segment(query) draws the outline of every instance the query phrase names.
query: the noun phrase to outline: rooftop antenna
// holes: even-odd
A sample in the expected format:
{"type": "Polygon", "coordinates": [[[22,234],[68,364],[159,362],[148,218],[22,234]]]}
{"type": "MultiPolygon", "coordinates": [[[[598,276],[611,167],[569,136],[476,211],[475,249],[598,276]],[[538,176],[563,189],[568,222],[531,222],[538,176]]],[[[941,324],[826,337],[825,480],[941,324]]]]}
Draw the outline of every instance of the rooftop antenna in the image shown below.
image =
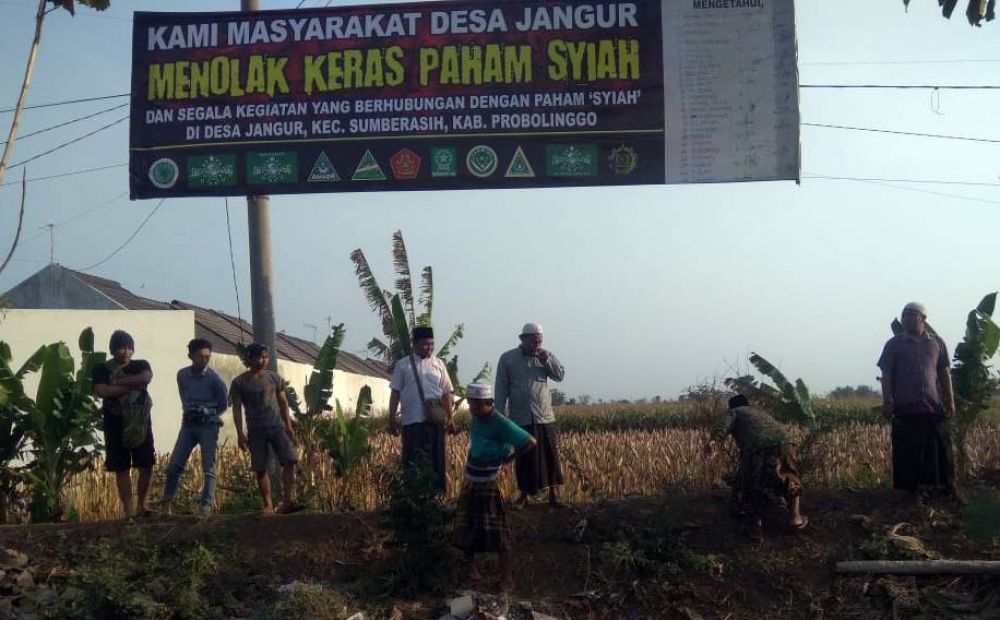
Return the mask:
{"type": "Polygon", "coordinates": [[[50,265],[54,263],[54,231],[55,223],[51,220],[44,226],[40,228],[44,228],[43,229],[47,227],[49,231],[50,243],[50,265]]]}
{"type": "Polygon", "coordinates": [[[317,344],[318,331],[318,327],[315,325],[309,323],[303,322],[304,326],[313,330],[313,342],[317,344]]]}

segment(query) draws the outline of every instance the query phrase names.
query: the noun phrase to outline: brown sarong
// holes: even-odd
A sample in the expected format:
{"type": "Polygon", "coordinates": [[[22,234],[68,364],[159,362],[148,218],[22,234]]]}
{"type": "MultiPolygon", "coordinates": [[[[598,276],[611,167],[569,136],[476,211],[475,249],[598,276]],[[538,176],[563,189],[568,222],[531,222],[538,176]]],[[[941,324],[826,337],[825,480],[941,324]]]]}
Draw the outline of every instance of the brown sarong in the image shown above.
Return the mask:
{"type": "Polygon", "coordinates": [[[459,498],[455,515],[455,525],[452,544],[467,553],[504,551],[510,549],[510,523],[507,505],[507,467],[502,467],[496,480],[488,482],[475,482],[465,481],[459,498]]]}
{"type": "Polygon", "coordinates": [[[738,515],[752,512],[760,516],[769,505],[787,506],[788,501],[801,495],[801,483],[795,446],[791,444],[781,444],[741,455],[739,469],[732,496],[732,508],[738,515]]]}
{"type": "Polygon", "coordinates": [[[516,477],[519,491],[531,495],[536,494],[539,490],[562,485],[564,480],[558,452],[557,433],[553,424],[537,424],[520,427],[535,438],[537,447],[518,457],[516,461],[516,477]]]}

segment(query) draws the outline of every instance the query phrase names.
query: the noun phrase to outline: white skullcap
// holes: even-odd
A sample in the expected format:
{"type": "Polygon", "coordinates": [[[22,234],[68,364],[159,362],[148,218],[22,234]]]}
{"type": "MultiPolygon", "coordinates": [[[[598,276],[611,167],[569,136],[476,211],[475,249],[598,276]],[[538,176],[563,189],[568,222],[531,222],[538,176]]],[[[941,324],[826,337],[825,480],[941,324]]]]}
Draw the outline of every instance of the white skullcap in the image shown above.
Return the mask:
{"type": "Polygon", "coordinates": [[[925,319],[927,316],[927,312],[926,308],[923,303],[915,302],[908,302],[904,307],[903,311],[904,313],[909,310],[915,311],[921,314],[925,319]]]}
{"type": "Polygon", "coordinates": [[[525,323],[521,331],[521,335],[532,335],[536,334],[541,335],[543,334],[543,330],[541,325],[537,323],[525,323]]]}
{"type": "Polygon", "coordinates": [[[466,395],[468,399],[487,400],[493,399],[493,387],[491,383],[484,379],[480,379],[466,386],[466,395]]]}

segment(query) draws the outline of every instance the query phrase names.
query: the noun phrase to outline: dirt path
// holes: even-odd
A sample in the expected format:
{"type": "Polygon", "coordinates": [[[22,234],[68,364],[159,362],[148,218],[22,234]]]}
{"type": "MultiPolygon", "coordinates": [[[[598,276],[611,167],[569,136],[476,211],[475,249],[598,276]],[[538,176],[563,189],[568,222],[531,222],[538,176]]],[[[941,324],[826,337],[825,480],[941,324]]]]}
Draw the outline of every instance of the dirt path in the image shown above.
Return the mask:
{"type": "MultiPolygon", "coordinates": [[[[835,576],[833,564],[846,559],[915,557],[887,535],[890,525],[912,523],[899,530],[922,541],[928,553],[956,559],[1000,559],[1000,541],[969,538],[965,518],[949,505],[913,506],[889,490],[810,492],[803,504],[812,521],[807,531],[795,533],[775,523],[762,545],[745,538],[728,511],[727,492],[719,490],[592,504],[578,504],[559,511],[540,505],[513,514],[516,573],[515,599],[532,601],[536,609],[564,618],[831,618],[938,617],[931,599],[983,606],[978,615],[958,617],[1000,618],[1000,605],[991,608],[980,592],[1000,589],[996,580],[880,579],[835,576]],[[899,606],[906,596],[916,601],[909,612],[899,606]]],[[[0,546],[26,553],[39,575],[59,566],[83,570],[74,564],[100,545],[165,549],[205,545],[216,552],[217,562],[210,590],[234,598],[246,609],[274,599],[277,586],[295,581],[317,582],[344,589],[387,615],[395,606],[408,618],[432,618],[444,595],[466,588],[490,590],[492,579],[470,584],[457,569],[443,584],[439,592],[403,597],[379,588],[384,571],[394,552],[375,514],[302,514],[279,517],[219,516],[201,523],[190,517],[167,517],[126,526],[120,522],[0,527],[0,546]]],[[[222,615],[237,615],[226,601],[219,602],[222,615]]],[[[981,488],[974,497],[987,497],[993,492],[981,488]]]]}

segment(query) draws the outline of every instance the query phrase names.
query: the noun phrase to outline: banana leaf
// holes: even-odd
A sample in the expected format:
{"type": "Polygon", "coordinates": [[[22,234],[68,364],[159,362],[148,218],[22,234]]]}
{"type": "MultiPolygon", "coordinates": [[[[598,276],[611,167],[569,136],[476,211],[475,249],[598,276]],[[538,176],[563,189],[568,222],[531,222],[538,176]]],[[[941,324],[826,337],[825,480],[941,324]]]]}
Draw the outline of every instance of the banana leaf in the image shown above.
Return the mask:
{"type": "Polygon", "coordinates": [[[72,389],[72,379],[74,368],[74,361],[66,344],[61,342],[45,346],[45,353],[41,371],[41,376],[35,401],[35,410],[33,414],[49,417],[60,414],[60,399],[63,392],[72,389]]]}
{"type": "Polygon", "coordinates": [[[320,350],[307,383],[304,388],[306,415],[319,415],[329,407],[329,401],[333,392],[333,382],[337,356],[344,340],[345,332],[343,324],[338,324],[326,338],[320,350]]]}
{"type": "Polygon", "coordinates": [[[409,329],[400,296],[398,294],[391,297],[391,312],[394,328],[395,342],[397,349],[394,353],[397,359],[410,355],[412,350],[411,346],[409,329]]]}
{"type": "Polygon", "coordinates": [[[367,350],[377,359],[383,360],[390,359],[390,347],[380,340],[374,337],[367,345],[367,350]]]}
{"type": "Polygon", "coordinates": [[[23,379],[27,374],[38,371],[41,367],[44,356],[44,347],[40,347],[32,356],[27,359],[15,375],[18,380],[23,379]]]}
{"type": "Polygon", "coordinates": [[[751,353],[750,360],[757,370],[772,380],[780,393],[782,402],[790,417],[796,421],[811,426],[815,425],[815,415],[812,408],[811,399],[807,387],[801,379],[797,379],[794,385],[775,366],[756,353],[751,353]]]}
{"type": "Polygon", "coordinates": [[[440,348],[437,353],[437,357],[446,358],[451,353],[451,349],[457,344],[458,340],[462,338],[464,334],[464,324],[457,324],[452,333],[442,346],[440,348]]]}
{"type": "Polygon", "coordinates": [[[384,335],[391,340],[395,337],[395,332],[393,315],[385,293],[378,283],[362,250],[357,248],[351,253],[350,257],[355,266],[355,272],[358,278],[360,286],[364,293],[371,307],[380,317],[384,335]]]}
{"type": "Polygon", "coordinates": [[[423,308],[423,312],[417,319],[417,325],[426,326],[430,326],[432,322],[433,299],[434,295],[433,290],[433,271],[431,266],[425,266],[421,274],[420,295],[419,301],[423,308]]]}
{"type": "Polygon", "coordinates": [[[410,324],[416,324],[415,303],[408,257],[401,230],[396,230],[392,237],[394,269],[397,277],[395,283],[396,288],[400,295],[409,320],[410,324]]]}

